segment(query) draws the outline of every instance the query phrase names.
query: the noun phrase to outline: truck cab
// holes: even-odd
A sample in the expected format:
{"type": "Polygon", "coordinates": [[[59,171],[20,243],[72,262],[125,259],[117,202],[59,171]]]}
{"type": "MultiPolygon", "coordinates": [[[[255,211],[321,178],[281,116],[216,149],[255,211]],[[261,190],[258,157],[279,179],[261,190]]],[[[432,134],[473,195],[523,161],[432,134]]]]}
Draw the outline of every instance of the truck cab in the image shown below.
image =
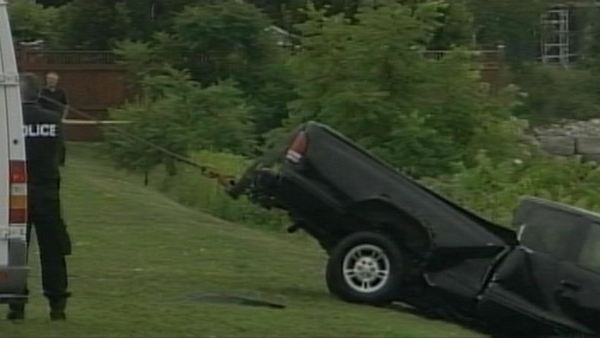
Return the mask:
{"type": "Polygon", "coordinates": [[[7,4],[5,0],[0,0],[0,303],[11,303],[26,302],[27,298],[22,294],[28,273],[27,262],[27,242],[26,238],[27,210],[27,183],[26,158],[19,84],[19,79],[15,55],[7,11],[7,4]]]}
{"type": "Polygon", "coordinates": [[[498,267],[483,295],[479,305],[480,314],[499,324],[509,322],[525,328],[535,323],[551,322],[578,332],[593,334],[600,332],[600,324],[596,319],[600,314],[600,215],[586,210],[555,202],[533,197],[524,197],[516,210],[512,226],[519,229],[519,246],[510,252],[498,267]]]}

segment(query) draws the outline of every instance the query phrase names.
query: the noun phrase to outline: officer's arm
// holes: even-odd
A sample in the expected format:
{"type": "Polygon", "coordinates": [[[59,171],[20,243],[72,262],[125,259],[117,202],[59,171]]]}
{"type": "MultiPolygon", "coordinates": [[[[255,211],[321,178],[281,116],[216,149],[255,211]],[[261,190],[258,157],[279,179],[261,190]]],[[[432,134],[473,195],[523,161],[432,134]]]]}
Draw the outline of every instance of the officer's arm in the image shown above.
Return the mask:
{"type": "Polygon", "coordinates": [[[61,118],[61,120],[64,120],[67,116],[69,109],[68,101],[66,93],[63,91],[63,112],[61,118]]]}
{"type": "Polygon", "coordinates": [[[57,125],[58,130],[59,128],[58,140],[58,144],[59,150],[57,156],[59,156],[59,164],[63,167],[66,161],[66,147],[64,134],[64,125],[60,120],[58,124],[57,125]]]}

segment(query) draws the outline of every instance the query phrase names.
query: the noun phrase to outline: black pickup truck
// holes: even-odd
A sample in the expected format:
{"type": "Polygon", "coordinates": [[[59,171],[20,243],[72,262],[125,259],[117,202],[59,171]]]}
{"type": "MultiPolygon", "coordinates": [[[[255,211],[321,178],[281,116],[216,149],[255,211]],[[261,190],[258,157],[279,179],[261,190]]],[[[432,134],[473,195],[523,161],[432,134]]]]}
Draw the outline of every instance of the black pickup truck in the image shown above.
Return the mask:
{"type": "Polygon", "coordinates": [[[302,125],[292,134],[288,143],[255,162],[228,192],[235,198],[244,194],[263,207],[285,209],[293,222],[289,231],[302,229],[315,238],[329,255],[326,273],[326,283],[331,293],[346,301],[378,305],[399,301],[438,315],[475,321],[495,330],[525,334],[600,334],[600,216],[591,212],[534,197],[524,197],[515,212],[513,226],[517,231],[495,224],[462,207],[395,170],[333,129],[318,123],[310,122],[302,125]]]}

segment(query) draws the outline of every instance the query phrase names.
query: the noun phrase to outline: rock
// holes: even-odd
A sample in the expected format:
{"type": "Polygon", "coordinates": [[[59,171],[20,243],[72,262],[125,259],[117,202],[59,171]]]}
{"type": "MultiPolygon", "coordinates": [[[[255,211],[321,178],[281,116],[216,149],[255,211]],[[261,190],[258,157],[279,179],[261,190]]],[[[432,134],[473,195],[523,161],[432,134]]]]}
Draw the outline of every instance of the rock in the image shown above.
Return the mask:
{"type": "Polygon", "coordinates": [[[575,139],[570,137],[562,136],[540,136],[539,139],[542,149],[550,154],[566,156],[575,155],[575,139]]]}
{"type": "Polygon", "coordinates": [[[600,119],[593,119],[588,121],[564,121],[560,124],[554,124],[543,127],[538,127],[534,129],[534,135],[539,136],[582,136],[593,137],[600,136],[600,119]]]}
{"type": "Polygon", "coordinates": [[[595,162],[596,164],[600,164],[600,154],[584,154],[583,156],[583,160],[587,162],[595,162]]]}
{"type": "Polygon", "coordinates": [[[581,137],[577,137],[576,146],[576,152],[583,155],[590,154],[600,154],[600,137],[595,137],[583,136],[581,137]]]}
{"type": "Polygon", "coordinates": [[[538,135],[543,137],[548,136],[548,137],[559,136],[565,136],[567,131],[564,129],[546,129],[544,130],[539,130],[537,133],[538,135]]]}
{"type": "Polygon", "coordinates": [[[524,134],[523,136],[522,134],[519,140],[519,141],[523,143],[529,144],[533,146],[540,147],[540,143],[536,137],[530,135],[524,134]]]}

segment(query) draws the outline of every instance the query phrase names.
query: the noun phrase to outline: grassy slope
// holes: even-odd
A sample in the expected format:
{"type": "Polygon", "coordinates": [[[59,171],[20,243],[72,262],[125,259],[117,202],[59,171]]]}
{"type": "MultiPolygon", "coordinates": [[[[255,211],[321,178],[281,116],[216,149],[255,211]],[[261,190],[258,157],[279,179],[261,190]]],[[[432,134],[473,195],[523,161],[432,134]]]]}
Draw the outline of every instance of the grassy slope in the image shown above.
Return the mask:
{"type": "Polygon", "coordinates": [[[309,336],[332,337],[384,336],[403,337],[476,337],[480,335],[454,325],[425,319],[396,311],[343,303],[330,296],[324,285],[323,269],[325,258],[313,242],[305,238],[251,229],[219,220],[177,204],[162,195],[141,186],[139,177],[129,177],[114,170],[103,161],[94,158],[87,148],[76,147],[70,151],[70,159],[64,175],[63,202],[74,244],[74,255],[69,258],[71,288],[73,292],[66,323],[51,323],[47,318],[45,302],[41,294],[37,259],[32,259],[32,296],[25,323],[15,324],[2,321],[0,325],[0,337],[26,336],[31,337],[137,336],[141,337],[228,336],[262,337],[266,336],[289,337],[309,336]],[[287,306],[285,310],[201,302],[197,298],[204,293],[223,293],[242,294],[280,302],[287,306]]]}

